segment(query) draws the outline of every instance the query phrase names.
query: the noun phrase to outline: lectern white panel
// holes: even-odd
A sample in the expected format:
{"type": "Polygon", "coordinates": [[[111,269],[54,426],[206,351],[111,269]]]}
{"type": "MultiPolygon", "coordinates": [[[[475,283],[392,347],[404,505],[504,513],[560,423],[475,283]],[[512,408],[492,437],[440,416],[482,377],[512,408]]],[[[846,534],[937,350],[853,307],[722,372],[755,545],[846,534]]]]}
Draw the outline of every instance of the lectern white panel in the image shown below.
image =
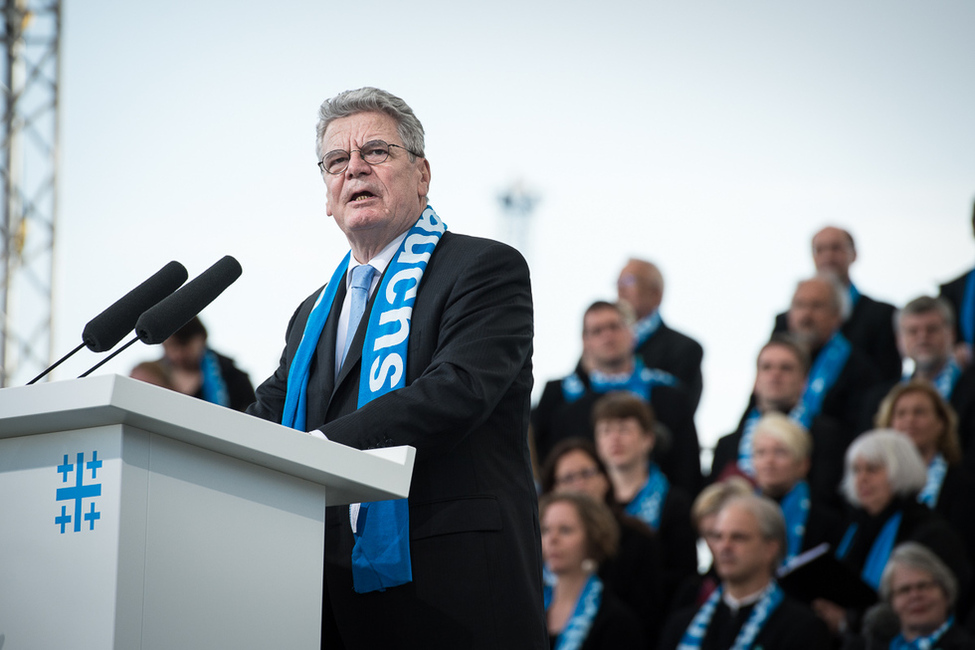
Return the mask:
{"type": "Polygon", "coordinates": [[[319,648],[325,504],[334,500],[387,498],[407,494],[413,459],[412,448],[385,450],[382,458],[329,443],[183,396],[119,377],[99,377],[60,384],[0,390],[0,645],[5,650],[28,648],[203,648],[319,648]]]}

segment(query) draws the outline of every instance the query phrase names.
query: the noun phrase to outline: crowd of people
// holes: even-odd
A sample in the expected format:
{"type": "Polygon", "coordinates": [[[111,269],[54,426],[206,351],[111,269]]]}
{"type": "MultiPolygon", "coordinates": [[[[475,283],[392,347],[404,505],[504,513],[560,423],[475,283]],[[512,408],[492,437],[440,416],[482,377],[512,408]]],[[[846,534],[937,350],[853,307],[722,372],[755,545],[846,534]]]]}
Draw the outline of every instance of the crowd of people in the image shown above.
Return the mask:
{"type": "Polygon", "coordinates": [[[681,648],[975,648],[975,395],[972,344],[975,337],[975,270],[942,287],[939,297],[920,296],[899,308],[864,295],[849,278],[857,253],[852,235],[839,227],[825,227],[811,239],[816,274],[798,283],[788,310],[777,316],[770,338],[758,353],[753,391],[735,430],[716,441],[710,467],[702,470],[694,414],[702,392],[701,345],[665,324],[660,315],[665,280],[656,265],[631,258],[619,273],[617,298],[594,302],[583,314],[581,358],[570,376],[548,381],[532,412],[530,432],[539,483],[543,559],[546,567],[546,620],[552,648],[681,648]]]}

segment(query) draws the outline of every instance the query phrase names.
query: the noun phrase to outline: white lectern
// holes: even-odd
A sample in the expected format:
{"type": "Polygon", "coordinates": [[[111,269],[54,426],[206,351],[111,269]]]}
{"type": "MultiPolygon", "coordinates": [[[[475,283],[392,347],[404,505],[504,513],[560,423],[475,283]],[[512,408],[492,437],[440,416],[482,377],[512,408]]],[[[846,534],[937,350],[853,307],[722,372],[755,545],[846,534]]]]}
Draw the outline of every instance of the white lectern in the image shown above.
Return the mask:
{"type": "Polygon", "coordinates": [[[4,650],[73,648],[109,649],[317,649],[319,645],[324,543],[324,506],[407,496],[415,451],[408,446],[366,453],[124,377],[100,376],[84,379],[0,390],[0,648],[4,650]]]}

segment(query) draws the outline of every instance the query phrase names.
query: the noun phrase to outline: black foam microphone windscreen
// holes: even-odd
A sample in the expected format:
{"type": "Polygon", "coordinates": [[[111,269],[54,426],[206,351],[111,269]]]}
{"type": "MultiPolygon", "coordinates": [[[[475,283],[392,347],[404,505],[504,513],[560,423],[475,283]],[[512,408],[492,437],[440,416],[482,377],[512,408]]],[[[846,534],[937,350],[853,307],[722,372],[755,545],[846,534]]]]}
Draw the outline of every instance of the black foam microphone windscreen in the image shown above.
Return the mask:
{"type": "Polygon", "coordinates": [[[133,330],[140,316],[147,310],[175,292],[187,280],[188,274],[184,266],[176,261],[172,261],[148,279],[128,293],[86,324],[83,333],[83,343],[94,352],[103,352],[111,349],[124,337],[133,330]]]}
{"type": "Polygon", "coordinates": [[[205,308],[240,276],[242,272],[241,266],[233,257],[228,255],[218,261],[208,269],[177,291],[143,313],[139,318],[135,327],[137,337],[147,344],[155,344],[163,342],[205,308]]]}

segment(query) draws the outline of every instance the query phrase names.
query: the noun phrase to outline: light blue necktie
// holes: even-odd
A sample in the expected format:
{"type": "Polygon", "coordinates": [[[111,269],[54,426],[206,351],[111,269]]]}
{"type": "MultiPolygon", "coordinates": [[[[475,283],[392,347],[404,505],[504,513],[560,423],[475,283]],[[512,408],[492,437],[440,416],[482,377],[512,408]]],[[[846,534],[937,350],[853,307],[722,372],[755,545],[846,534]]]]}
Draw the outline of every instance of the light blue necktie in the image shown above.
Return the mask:
{"type": "Polygon", "coordinates": [[[341,361],[339,368],[344,364],[349,348],[363,316],[368,299],[373,277],[376,269],[369,264],[356,266],[351,273],[351,298],[348,327],[341,361]]]}

